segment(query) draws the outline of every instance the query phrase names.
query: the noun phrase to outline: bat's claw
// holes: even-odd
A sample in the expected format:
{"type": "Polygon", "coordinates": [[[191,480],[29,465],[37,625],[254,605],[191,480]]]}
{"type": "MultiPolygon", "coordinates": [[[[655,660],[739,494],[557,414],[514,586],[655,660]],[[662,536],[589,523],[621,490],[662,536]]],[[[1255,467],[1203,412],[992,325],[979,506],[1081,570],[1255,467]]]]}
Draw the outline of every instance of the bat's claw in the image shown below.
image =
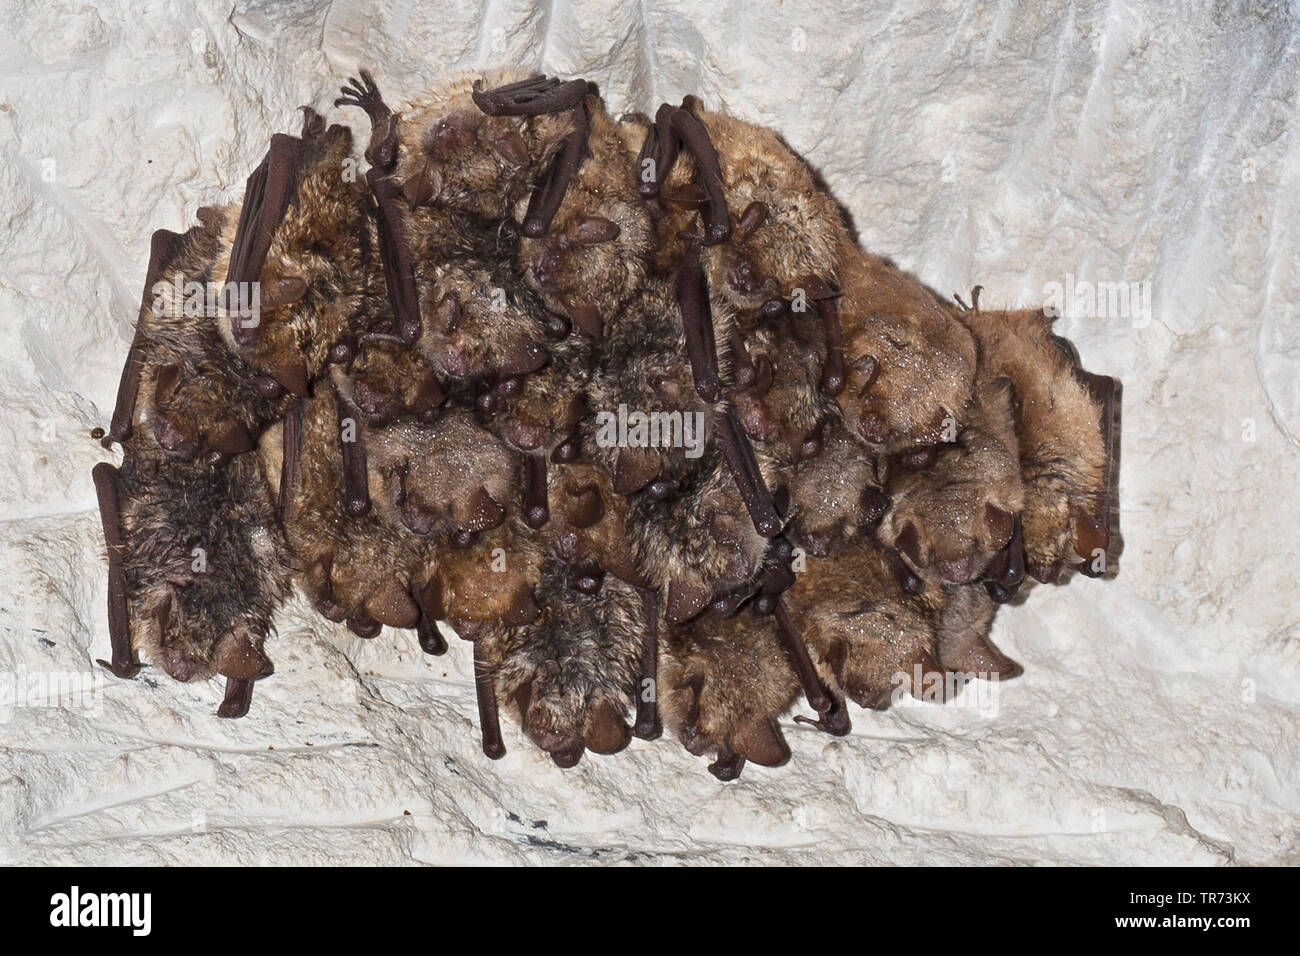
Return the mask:
{"type": "Polygon", "coordinates": [[[133,679],[138,673],[141,666],[133,662],[112,662],[97,658],[96,663],[112,673],[117,677],[123,679],[133,679]]]}
{"type": "Polygon", "coordinates": [[[852,729],[851,721],[844,700],[836,695],[832,694],[830,707],[824,711],[820,712],[816,720],[799,714],[794,717],[795,722],[808,725],[836,737],[846,736],[852,729]]]}
{"type": "Polygon", "coordinates": [[[351,78],[340,89],[341,96],[334,101],[335,107],[354,106],[364,109],[372,121],[387,115],[390,111],[384,102],[372,75],[365,69],[359,71],[359,78],[351,78]]]}

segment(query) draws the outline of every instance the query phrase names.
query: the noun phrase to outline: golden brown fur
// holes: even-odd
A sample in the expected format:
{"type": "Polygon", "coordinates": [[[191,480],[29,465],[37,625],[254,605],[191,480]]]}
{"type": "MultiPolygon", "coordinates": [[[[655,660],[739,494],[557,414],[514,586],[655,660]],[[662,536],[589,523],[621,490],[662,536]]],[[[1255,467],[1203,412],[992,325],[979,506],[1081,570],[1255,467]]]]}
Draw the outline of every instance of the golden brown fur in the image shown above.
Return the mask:
{"type": "Polygon", "coordinates": [[[1101,403],[1081,380],[1069,348],[1053,339],[1050,322],[1040,310],[959,312],[976,336],[991,373],[1009,378],[1014,388],[1020,461],[1025,491],[1023,518],[1027,569],[1041,580],[1053,580],[1062,567],[1094,559],[1094,548],[1106,552],[1110,539],[1103,516],[1109,506],[1107,449],[1102,430],[1104,412],[1101,403]]]}
{"type": "Polygon", "coordinates": [[[968,583],[981,576],[992,557],[1012,539],[1014,518],[1025,507],[1010,381],[995,378],[991,364],[982,359],[977,377],[975,398],[960,431],[952,430],[950,441],[939,444],[933,464],[916,471],[895,456],[890,462],[885,489],[893,503],[878,531],[881,541],[901,551],[918,571],[933,569],[945,582],[968,583]]]}

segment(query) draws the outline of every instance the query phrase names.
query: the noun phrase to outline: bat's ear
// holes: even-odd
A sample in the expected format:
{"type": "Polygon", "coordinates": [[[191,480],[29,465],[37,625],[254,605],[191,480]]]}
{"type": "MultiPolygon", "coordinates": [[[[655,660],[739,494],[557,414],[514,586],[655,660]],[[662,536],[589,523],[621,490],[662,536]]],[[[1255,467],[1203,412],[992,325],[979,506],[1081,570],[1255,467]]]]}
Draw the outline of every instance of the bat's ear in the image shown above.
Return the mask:
{"type": "Polygon", "coordinates": [[[217,673],[229,678],[250,680],[261,675],[269,666],[268,660],[245,629],[238,628],[222,636],[214,650],[213,665],[217,673]]]}
{"type": "Polygon", "coordinates": [[[305,297],[307,290],[306,280],[298,276],[282,276],[270,282],[261,283],[261,307],[267,309],[273,309],[296,303],[305,297]]]}
{"type": "Polygon", "coordinates": [[[178,364],[169,364],[160,367],[155,376],[154,401],[155,408],[165,405],[178,384],[182,366],[178,364]]]}

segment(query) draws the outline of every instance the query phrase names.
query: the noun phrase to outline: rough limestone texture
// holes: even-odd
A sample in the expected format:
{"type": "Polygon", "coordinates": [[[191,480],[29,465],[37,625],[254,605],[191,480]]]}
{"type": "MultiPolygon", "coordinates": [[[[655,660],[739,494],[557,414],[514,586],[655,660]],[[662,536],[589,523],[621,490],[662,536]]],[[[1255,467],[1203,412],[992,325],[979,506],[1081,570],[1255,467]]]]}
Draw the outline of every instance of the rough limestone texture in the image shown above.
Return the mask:
{"type": "Polygon", "coordinates": [[[755,3],[494,0],[450,3],[200,2],[188,13],[162,0],[0,4],[0,382],[0,863],[919,863],[1298,864],[1300,645],[1296,475],[1300,434],[1300,7],[1282,2],[1194,4],[1137,0],[973,3],[869,0],[850,14],[807,0],[755,3]],[[722,786],[671,740],[558,770],[507,721],[508,756],[494,764],[479,753],[468,646],[457,641],[444,659],[423,657],[410,631],[364,643],[291,602],[269,647],[276,666],[243,721],[217,719],[220,684],[179,685],[152,668],[130,683],[111,678],[78,706],[42,706],[30,683],[63,672],[88,675],[107,653],[106,568],[89,470],[108,456],[87,433],[108,423],[154,228],[186,229],[199,205],[237,198],[275,130],[297,131],[301,103],[356,124],[361,115],[328,107],[344,77],[367,65],[393,101],[447,72],[507,63],[597,81],[614,111],[647,110],[688,93],[777,129],[824,174],[866,243],[945,291],[983,284],[985,306],[1041,304],[1048,282],[1074,288],[1082,307],[1059,321],[1090,369],[1123,378],[1122,554],[1118,579],[1034,587],[998,616],[994,639],[1027,668],[981,707],[908,703],[883,714],[854,711],[854,733],[839,740],[786,720],[793,760],[722,786]],[[1127,303],[1093,283],[1136,283],[1127,303]]]}

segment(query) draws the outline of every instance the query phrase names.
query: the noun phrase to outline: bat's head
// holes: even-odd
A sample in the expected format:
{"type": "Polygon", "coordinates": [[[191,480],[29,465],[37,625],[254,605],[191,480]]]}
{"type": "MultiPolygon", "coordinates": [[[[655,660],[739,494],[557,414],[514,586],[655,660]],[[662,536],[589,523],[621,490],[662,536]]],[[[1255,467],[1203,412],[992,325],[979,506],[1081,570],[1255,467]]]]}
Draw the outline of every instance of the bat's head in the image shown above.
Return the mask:
{"type": "MultiPolygon", "coordinates": [[[[522,238],[519,256],[527,283],[538,292],[549,309],[569,317],[578,329],[596,338],[602,334],[604,323],[620,310],[630,296],[636,293],[644,280],[645,251],[649,248],[650,226],[641,201],[631,196],[564,204],[546,234],[538,238],[522,238]]],[[[571,187],[571,192],[582,197],[583,189],[571,187]]]]}
{"type": "Polygon", "coordinates": [[[425,423],[435,422],[442,413],[447,394],[430,364],[419,351],[394,342],[380,340],[364,345],[353,359],[345,375],[341,369],[331,376],[337,390],[369,425],[385,425],[401,415],[410,415],[425,423]]]}
{"type": "Polygon", "coordinates": [[[470,548],[449,550],[441,557],[429,591],[432,596],[430,611],[437,619],[447,621],[463,639],[476,640],[501,627],[519,627],[536,619],[541,612],[535,596],[535,588],[540,575],[540,558],[534,550],[522,546],[522,540],[507,526],[502,526],[482,536],[470,548]]]}
{"type": "MultiPolygon", "coordinates": [[[[402,183],[405,197],[411,207],[431,203],[487,217],[501,217],[541,174],[543,164],[574,125],[568,113],[537,116],[489,116],[476,105],[472,96],[477,75],[457,77],[425,94],[403,113],[397,179],[402,183]]],[[[492,87],[522,80],[527,74],[503,72],[489,77],[482,85],[492,87]]]]}
{"type": "Polygon", "coordinates": [[[1012,390],[1009,379],[987,380],[983,373],[967,424],[954,441],[937,446],[933,453],[895,455],[890,461],[887,488],[892,503],[880,530],[880,537],[903,554],[915,570],[934,569],[945,582],[965,584],[977,580],[1011,540],[1025,502],[1012,401],[1012,390]]]}
{"type": "Polygon", "coordinates": [[[649,583],[640,569],[634,550],[629,544],[633,539],[628,497],[614,493],[608,470],[598,466],[579,460],[556,469],[551,485],[551,517],[547,530],[553,551],[560,559],[574,566],[595,566],[636,587],[650,587],[649,583]]]}
{"type": "Polygon", "coordinates": [[[218,466],[255,446],[258,413],[268,401],[264,395],[253,396],[253,388],[243,388],[220,369],[194,367],[190,362],[162,365],[155,369],[152,403],[148,412],[155,441],[169,455],[190,459],[201,459],[218,466]]]}
{"type": "Polygon", "coordinates": [[[976,366],[976,348],[970,333],[947,312],[938,308],[906,308],[882,318],[880,313],[855,314],[842,312],[844,335],[845,387],[837,398],[847,428],[876,452],[916,452],[952,440],[963,426],[972,395],[976,366]]]}
{"type": "Polygon", "coordinates": [[[936,612],[924,595],[914,597],[901,592],[886,551],[870,537],[859,537],[826,557],[809,559],[806,572],[798,575],[786,599],[800,623],[810,648],[815,649],[824,668],[830,670],[847,697],[863,708],[886,709],[898,694],[911,690],[918,664],[923,674],[936,673],[936,612]]]}
{"type": "Polygon", "coordinates": [[[550,352],[541,341],[546,334],[543,311],[532,294],[512,286],[508,277],[472,264],[452,263],[439,266],[434,277],[422,291],[420,308],[422,331],[418,346],[441,377],[464,380],[494,380],[526,375],[541,368],[550,361],[550,352]]]}
{"type": "MultiPolygon", "coordinates": [[[[591,154],[568,185],[563,202],[543,235],[521,237],[519,258],[526,280],[542,297],[548,308],[567,316],[583,331],[599,336],[604,322],[615,316],[642,287],[652,247],[652,223],[646,206],[636,190],[635,158],[593,96],[589,147],[591,154]]],[[[521,200],[514,213],[523,222],[528,204],[521,200]]]]}
{"type": "Polygon", "coordinates": [[[367,436],[367,454],[381,481],[373,496],[381,509],[396,508],[394,519],[418,534],[450,539],[449,547],[462,547],[454,539],[474,536],[503,522],[508,504],[518,499],[518,457],[466,410],[452,408],[432,426],[401,419],[367,436]]]}
{"type": "MultiPolygon", "coordinates": [[[[700,477],[682,489],[679,506],[670,509],[654,508],[650,501],[637,501],[638,520],[644,522],[642,551],[653,576],[668,583],[665,602],[666,619],[677,624],[698,616],[713,600],[727,596],[744,599],[757,587],[756,578],[769,554],[769,539],[757,533],[748,509],[729,472],[720,459],[700,477]]],[[[768,467],[763,479],[768,487],[775,487],[775,474],[768,461],[760,464],[768,467]]]]}
{"type": "Polygon", "coordinates": [[[273,224],[274,234],[259,275],[255,316],[230,315],[230,336],[247,362],[271,375],[296,394],[304,394],[303,385],[325,367],[330,346],[356,331],[353,327],[366,295],[377,283],[368,244],[367,189],[351,155],[352,135],[345,127],[335,125],[303,142],[298,150],[292,198],[279,224],[273,224]]]}
{"type": "MultiPolygon", "coordinates": [[[[817,292],[809,277],[834,275],[838,259],[837,248],[847,235],[841,212],[824,188],[820,188],[807,164],[774,132],[722,114],[703,112],[699,114],[724,161],[722,171],[731,230],[728,240],[705,250],[714,286],[742,316],[754,313],[775,297],[791,298],[800,294],[810,300],[817,292]]],[[[664,191],[668,204],[688,204],[699,188],[692,185],[676,185],[671,181],[664,191]]]]}

